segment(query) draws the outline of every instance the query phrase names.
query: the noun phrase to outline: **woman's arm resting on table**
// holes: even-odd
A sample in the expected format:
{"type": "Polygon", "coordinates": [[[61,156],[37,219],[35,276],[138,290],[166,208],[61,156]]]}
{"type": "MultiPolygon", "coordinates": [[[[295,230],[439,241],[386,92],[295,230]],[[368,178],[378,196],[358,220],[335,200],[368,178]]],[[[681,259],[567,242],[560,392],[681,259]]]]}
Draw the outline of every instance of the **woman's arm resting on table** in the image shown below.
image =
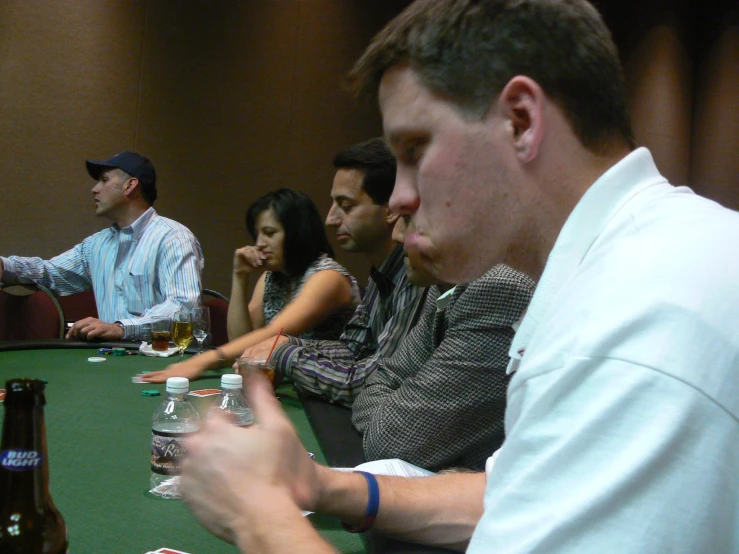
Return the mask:
{"type": "Polygon", "coordinates": [[[351,286],[347,278],[334,270],[324,270],[313,275],[307,280],[298,296],[289,304],[266,326],[231,341],[217,350],[209,351],[182,362],[170,365],[165,370],[141,375],[142,379],[148,382],[165,382],[168,377],[180,376],[193,379],[209,368],[219,367],[231,363],[247,349],[267,339],[274,337],[282,329],[284,334],[299,335],[315,327],[336,311],[348,305],[351,301],[351,286]]]}
{"type": "Polygon", "coordinates": [[[313,329],[336,311],[348,305],[351,301],[351,286],[347,278],[334,270],[325,270],[312,275],[305,283],[298,296],[291,302],[265,326],[228,343],[220,347],[221,352],[227,360],[231,361],[240,356],[247,349],[269,339],[273,339],[280,331],[287,335],[298,336],[313,329]]]}

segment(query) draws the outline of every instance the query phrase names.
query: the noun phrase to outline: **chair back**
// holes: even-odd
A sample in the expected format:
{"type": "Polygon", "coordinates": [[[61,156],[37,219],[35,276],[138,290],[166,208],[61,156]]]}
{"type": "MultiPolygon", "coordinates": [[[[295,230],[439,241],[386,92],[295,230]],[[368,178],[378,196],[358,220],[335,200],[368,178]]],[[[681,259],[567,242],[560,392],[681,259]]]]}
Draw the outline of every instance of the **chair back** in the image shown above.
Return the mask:
{"type": "Polygon", "coordinates": [[[94,292],[90,290],[85,291],[65,296],[58,296],[57,299],[62,309],[65,325],[65,329],[70,323],[90,317],[99,318],[94,292]]]}
{"type": "Polygon", "coordinates": [[[39,285],[13,285],[0,289],[0,340],[8,340],[12,341],[25,340],[53,339],[64,338],[64,319],[61,307],[52,293],[47,289],[39,285]]]}
{"type": "Polygon", "coordinates": [[[203,306],[209,307],[211,323],[211,346],[216,347],[228,343],[227,324],[227,318],[229,299],[225,296],[213,290],[203,288],[202,297],[203,306]]]}

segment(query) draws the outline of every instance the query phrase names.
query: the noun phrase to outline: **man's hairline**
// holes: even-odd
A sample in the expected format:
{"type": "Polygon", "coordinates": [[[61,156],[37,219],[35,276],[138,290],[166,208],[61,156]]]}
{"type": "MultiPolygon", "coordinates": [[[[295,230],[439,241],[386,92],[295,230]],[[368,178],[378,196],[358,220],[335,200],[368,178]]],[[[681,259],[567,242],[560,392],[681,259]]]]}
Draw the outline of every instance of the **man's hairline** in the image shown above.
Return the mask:
{"type": "MultiPolygon", "coordinates": [[[[361,172],[361,181],[360,188],[361,192],[369,198],[371,205],[381,207],[389,207],[389,201],[381,204],[376,203],[370,194],[366,191],[365,183],[367,176],[367,170],[363,168],[355,166],[336,167],[337,173],[342,170],[349,171],[354,171],[361,172]]],[[[335,202],[340,199],[345,199],[356,203],[357,199],[349,197],[345,195],[338,195],[335,197],[331,194],[332,201],[335,202]]]]}
{"type": "Polygon", "coordinates": [[[137,179],[137,183],[139,181],[137,177],[131,175],[124,170],[120,168],[112,166],[104,166],[98,175],[98,181],[100,181],[104,175],[114,172],[120,177],[122,177],[122,181],[124,182],[129,179],[137,179]]]}
{"type": "MultiPolygon", "coordinates": [[[[544,90],[536,79],[523,74],[518,74],[511,77],[501,89],[493,94],[482,113],[472,113],[472,108],[468,109],[463,106],[448,94],[429,85],[425,80],[421,71],[411,63],[410,59],[404,58],[388,66],[380,73],[377,82],[377,89],[375,93],[379,102],[379,94],[382,82],[388,72],[392,70],[400,71],[406,68],[410,72],[417,84],[430,94],[434,100],[448,104],[454,110],[460,114],[464,119],[471,121],[481,121],[486,117],[490,110],[499,98],[502,92],[511,80],[519,76],[523,76],[528,78],[537,83],[543,92],[544,90]]],[[[383,133],[385,141],[392,150],[390,137],[383,133]]],[[[364,95],[368,96],[372,94],[369,90],[365,90],[364,95]]]]}

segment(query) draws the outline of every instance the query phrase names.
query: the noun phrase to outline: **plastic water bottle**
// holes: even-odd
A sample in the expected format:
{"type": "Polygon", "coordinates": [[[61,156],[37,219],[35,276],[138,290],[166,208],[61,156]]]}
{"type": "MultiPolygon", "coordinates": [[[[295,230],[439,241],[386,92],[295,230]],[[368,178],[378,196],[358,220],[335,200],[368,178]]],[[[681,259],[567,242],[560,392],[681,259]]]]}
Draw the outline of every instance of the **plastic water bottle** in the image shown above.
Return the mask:
{"type": "Polygon", "coordinates": [[[226,413],[234,425],[241,426],[248,426],[252,424],[254,419],[252,411],[247,405],[242,392],[243,378],[241,374],[224,374],[221,379],[221,393],[209,410],[209,414],[215,411],[221,411],[226,413]]]}
{"type": "Polygon", "coordinates": [[[162,498],[179,498],[178,477],[181,471],[181,463],[186,452],[183,442],[185,438],[197,432],[200,427],[199,415],[187,398],[189,387],[189,379],[182,377],[172,377],[167,379],[166,386],[167,397],[153,414],[150,490],[151,493],[162,498]]]}

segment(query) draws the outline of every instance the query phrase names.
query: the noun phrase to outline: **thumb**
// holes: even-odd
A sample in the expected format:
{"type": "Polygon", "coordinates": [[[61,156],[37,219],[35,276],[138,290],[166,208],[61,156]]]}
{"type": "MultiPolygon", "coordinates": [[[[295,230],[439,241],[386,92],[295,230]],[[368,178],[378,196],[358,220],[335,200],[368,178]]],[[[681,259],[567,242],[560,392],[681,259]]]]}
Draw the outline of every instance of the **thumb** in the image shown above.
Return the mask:
{"type": "Polygon", "coordinates": [[[244,377],[244,386],[246,386],[248,402],[254,414],[257,423],[268,427],[288,420],[279,402],[275,396],[273,386],[260,370],[250,370],[244,377]]]}

